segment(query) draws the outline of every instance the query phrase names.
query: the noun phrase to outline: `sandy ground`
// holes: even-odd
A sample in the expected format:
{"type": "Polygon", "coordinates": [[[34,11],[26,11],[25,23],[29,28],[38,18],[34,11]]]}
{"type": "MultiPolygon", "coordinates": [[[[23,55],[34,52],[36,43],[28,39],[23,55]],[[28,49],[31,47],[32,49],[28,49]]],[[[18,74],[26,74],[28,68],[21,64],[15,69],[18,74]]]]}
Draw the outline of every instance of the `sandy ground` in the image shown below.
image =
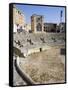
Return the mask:
{"type": "Polygon", "coordinates": [[[51,47],[51,49],[41,52],[32,54],[30,55],[26,58],[25,59],[21,58],[20,59],[20,65],[22,69],[23,70],[29,75],[36,84],[40,84],[55,83],[61,83],[65,82],[65,56],[64,55],[60,55],[60,49],[59,48],[61,47],[56,46],[58,47],[55,46],[53,47],[51,47]]]}

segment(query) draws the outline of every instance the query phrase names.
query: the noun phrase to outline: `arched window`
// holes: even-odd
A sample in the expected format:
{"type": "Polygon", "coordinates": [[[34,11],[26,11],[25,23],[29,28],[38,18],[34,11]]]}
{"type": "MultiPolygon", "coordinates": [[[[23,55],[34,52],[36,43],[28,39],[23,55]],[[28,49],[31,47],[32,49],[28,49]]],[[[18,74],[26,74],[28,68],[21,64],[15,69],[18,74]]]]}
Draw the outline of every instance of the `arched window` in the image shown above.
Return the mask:
{"type": "Polygon", "coordinates": [[[36,28],[38,32],[39,31],[42,31],[42,25],[39,23],[38,23],[36,28]]]}

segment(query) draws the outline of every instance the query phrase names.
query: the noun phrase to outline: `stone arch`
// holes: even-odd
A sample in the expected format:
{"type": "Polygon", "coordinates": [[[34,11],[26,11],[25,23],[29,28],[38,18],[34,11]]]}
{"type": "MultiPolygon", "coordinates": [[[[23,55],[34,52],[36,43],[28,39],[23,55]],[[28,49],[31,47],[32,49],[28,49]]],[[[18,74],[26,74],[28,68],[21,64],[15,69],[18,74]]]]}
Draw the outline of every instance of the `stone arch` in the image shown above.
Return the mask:
{"type": "Polygon", "coordinates": [[[39,31],[42,31],[42,25],[39,23],[38,23],[36,28],[38,32],[39,31]]]}

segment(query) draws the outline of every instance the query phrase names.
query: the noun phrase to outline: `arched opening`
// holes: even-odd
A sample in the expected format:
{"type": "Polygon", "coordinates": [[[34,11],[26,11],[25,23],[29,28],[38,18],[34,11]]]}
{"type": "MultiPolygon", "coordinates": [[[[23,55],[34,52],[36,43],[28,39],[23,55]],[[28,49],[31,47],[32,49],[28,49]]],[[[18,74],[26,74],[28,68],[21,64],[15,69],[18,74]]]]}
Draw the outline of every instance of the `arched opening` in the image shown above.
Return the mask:
{"type": "Polygon", "coordinates": [[[40,48],[40,52],[42,52],[42,48],[40,48]]]}
{"type": "Polygon", "coordinates": [[[38,32],[39,31],[42,31],[42,25],[39,23],[38,23],[36,28],[38,32]]]}

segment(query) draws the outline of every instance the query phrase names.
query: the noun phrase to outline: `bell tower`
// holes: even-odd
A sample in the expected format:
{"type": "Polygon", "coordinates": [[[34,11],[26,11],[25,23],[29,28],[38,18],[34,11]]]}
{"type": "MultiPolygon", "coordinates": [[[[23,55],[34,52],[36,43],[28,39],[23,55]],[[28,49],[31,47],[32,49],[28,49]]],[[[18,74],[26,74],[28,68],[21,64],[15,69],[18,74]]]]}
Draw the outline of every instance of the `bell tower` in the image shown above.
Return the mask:
{"type": "Polygon", "coordinates": [[[35,14],[31,16],[31,28],[32,32],[39,33],[39,32],[43,32],[44,27],[43,24],[44,26],[43,17],[42,15],[37,15],[35,14]]]}

